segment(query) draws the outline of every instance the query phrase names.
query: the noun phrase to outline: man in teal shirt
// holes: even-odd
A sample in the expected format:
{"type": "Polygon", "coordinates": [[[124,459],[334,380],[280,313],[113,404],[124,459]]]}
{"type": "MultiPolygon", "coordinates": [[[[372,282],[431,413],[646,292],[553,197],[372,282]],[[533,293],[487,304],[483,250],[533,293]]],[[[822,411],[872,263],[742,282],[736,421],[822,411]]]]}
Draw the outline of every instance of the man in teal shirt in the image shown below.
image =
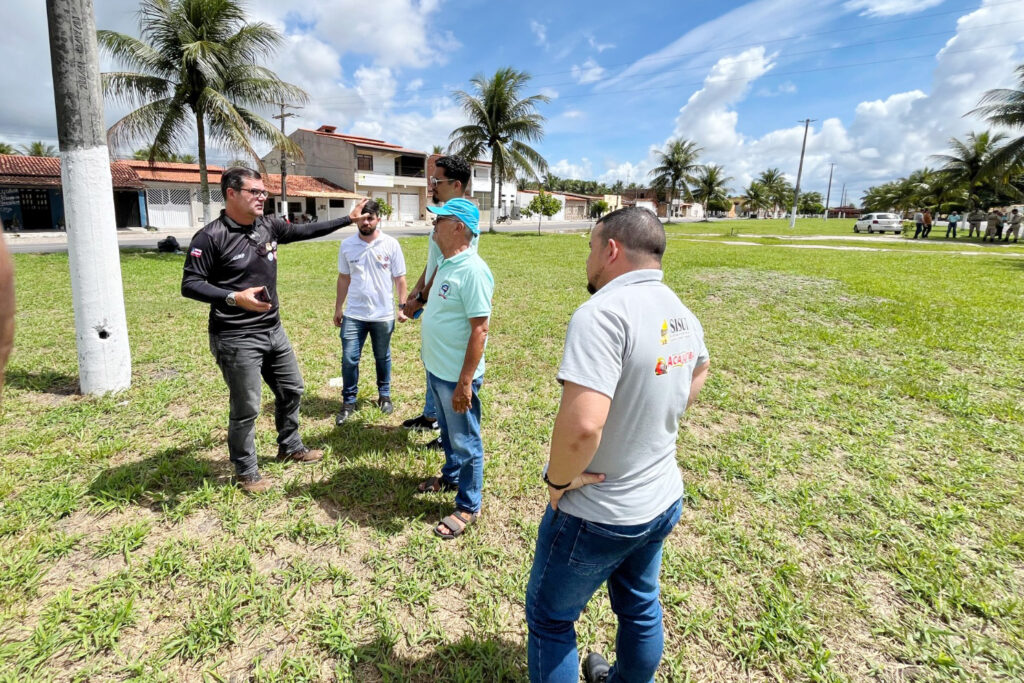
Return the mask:
{"type": "Polygon", "coordinates": [[[427,371],[428,391],[432,394],[436,408],[445,460],[440,476],[432,477],[421,483],[417,490],[422,493],[456,489],[455,512],[440,521],[433,533],[447,540],[460,536],[468,525],[479,517],[482,499],[484,453],[480,430],[481,409],[478,393],[482,384],[485,365],[484,356],[494,283],[489,267],[469,245],[479,233],[479,211],[473,203],[463,198],[455,198],[440,207],[427,207],[437,217],[433,237],[442,255],[430,290],[429,301],[422,318],[421,358],[427,371]]]}

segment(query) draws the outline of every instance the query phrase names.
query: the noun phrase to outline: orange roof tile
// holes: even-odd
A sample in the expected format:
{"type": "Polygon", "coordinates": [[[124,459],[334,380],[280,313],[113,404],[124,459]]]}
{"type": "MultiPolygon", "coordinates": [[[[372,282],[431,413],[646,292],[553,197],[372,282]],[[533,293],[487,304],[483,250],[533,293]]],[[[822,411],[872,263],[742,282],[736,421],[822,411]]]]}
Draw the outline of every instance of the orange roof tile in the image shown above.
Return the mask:
{"type": "MultiPolygon", "coordinates": [[[[33,187],[61,187],[61,166],[59,157],[42,157],[15,155],[0,155],[0,184],[33,187]]],[[[112,187],[122,189],[144,189],[140,178],[131,167],[119,161],[111,162],[112,187]]]]}
{"type": "MultiPolygon", "coordinates": [[[[359,147],[377,149],[385,151],[423,156],[427,156],[426,152],[407,148],[380,140],[358,136],[351,135],[332,132],[324,130],[299,129],[307,132],[326,137],[339,139],[359,147]]],[[[321,128],[334,128],[327,126],[321,128]]]]}

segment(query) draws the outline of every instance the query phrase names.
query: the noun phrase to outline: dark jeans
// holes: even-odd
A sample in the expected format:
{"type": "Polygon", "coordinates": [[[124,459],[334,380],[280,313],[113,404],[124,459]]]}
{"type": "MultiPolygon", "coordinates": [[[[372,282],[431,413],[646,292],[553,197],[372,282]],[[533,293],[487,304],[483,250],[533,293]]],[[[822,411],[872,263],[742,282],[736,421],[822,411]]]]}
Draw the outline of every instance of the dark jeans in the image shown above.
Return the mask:
{"type": "Polygon", "coordinates": [[[303,445],[298,430],[300,400],[304,390],[303,380],[290,342],[282,326],[278,325],[274,329],[241,335],[234,333],[210,333],[210,347],[229,389],[230,407],[228,434],[229,456],[238,476],[252,476],[258,472],[255,444],[255,422],[261,407],[262,377],[275,395],[275,425],[278,432],[277,444],[292,453],[303,445]]]}
{"type": "Polygon", "coordinates": [[[953,239],[957,237],[957,222],[949,222],[947,225],[947,229],[945,237],[949,239],[951,232],[953,239]]]}
{"type": "Polygon", "coordinates": [[[390,397],[390,375],[391,367],[390,342],[394,327],[394,320],[386,321],[363,321],[344,315],[339,333],[342,343],[343,402],[348,403],[355,403],[358,392],[359,365],[361,354],[367,335],[369,335],[375,360],[378,395],[382,397],[390,397]]]}
{"type": "Polygon", "coordinates": [[[445,461],[440,474],[444,481],[457,486],[455,502],[457,508],[469,512],[477,512],[481,510],[483,481],[484,453],[481,432],[481,408],[479,393],[483,380],[482,376],[473,380],[471,384],[472,393],[470,409],[463,413],[456,413],[451,403],[457,383],[443,380],[428,372],[428,392],[433,394],[442,445],[445,455],[445,461]]]}
{"type": "Polygon", "coordinates": [[[528,670],[531,683],[576,683],[579,679],[579,662],[574,624],[594,593],[606,581],[612,608],[618,618],[616,645],[617,661],[609,673],[608,683],[652,681],[663,651],[663,634],[659,579],[663,542],[681,517],[681,501],[677,501],[657,517],[646,524],[622,526],[587,521],[548,507],[539,527],[535,555],[527,588],[525,609],[528,628],[528,670]]]}

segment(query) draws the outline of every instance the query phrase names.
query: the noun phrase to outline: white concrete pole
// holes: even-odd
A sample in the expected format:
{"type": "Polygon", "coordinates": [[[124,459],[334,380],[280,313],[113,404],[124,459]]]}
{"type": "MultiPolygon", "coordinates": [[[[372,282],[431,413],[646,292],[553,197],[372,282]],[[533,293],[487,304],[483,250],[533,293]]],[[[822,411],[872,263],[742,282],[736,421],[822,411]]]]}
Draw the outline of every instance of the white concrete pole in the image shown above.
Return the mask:
{"type": "Polygon", "coordinates": [[[61,168],[79,368],[80,391],[97,395],[130,387],[131,363],[121,275],[109,155],[106,142],[95,25],[92,0],[46,0],[61,162],[61,168]]]}

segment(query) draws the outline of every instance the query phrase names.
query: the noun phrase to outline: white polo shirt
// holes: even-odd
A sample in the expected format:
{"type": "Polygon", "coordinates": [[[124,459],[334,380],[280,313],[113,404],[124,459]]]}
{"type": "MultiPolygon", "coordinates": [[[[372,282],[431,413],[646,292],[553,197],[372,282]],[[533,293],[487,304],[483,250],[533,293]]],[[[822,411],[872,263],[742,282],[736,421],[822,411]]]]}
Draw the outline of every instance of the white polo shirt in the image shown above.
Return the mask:
{"type": "Polygon", "coordinates": [[[357,235],[352,235],[341,242],[338,259],[338,273],[351,276],[346,302],[345,315],[358,320],[369,322],[393,320],[395,316],[395,307],[393,298],[394,286],[393,279],[407,274],[403,253],[397,240],[381,232],[368,244],[357,235]]]}

